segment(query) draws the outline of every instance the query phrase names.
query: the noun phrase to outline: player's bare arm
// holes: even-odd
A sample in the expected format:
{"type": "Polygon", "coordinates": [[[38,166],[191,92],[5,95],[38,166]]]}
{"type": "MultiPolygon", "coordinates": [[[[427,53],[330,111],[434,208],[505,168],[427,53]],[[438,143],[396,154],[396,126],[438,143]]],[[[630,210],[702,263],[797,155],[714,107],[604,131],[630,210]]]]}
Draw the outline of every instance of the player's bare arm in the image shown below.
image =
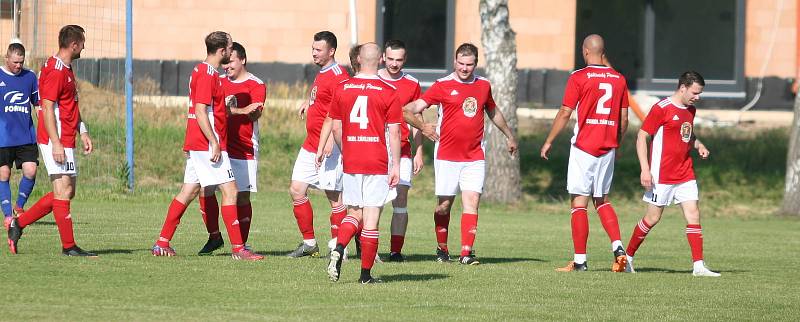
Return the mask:
{"type": "Polygon", "coordinates": [[[439,137],[436,131],[436,126],[433,124],[425,123],[421,116],[422,111],[423,111],[430,106],[423,99],[418,99],[403,106],[403,115],[406,122],[413,127],[421,130],[424,135],[433,141],[437,141],[439,137]]]}
{"type": "Polygon", "coordinates": [[[707,159],[710,155],[710,151],[706,148],[706,146],[695,137],[694,140],[694,147],[698,152],[701,158],[703,159],[707,159]]]}
{"type": "Polygon", "coordinates": [[[263,113],[263,102],[261,103],[253,103],[256,104],[260,104],[260,105],[256,107],[253,111],[247,114],[249,119],[253,122],[257,121],[262,115],[263,113]]]}
{"type": "Polygon", "coordinates": [[[83,121],[81,116],[81,118],[79,121],[79,130],[80,136],[83,146],[84,151],[83,152],[84,155],[87,155],[93,152],[93,143],[89,134],[88,129],[86,125],[83,121]]]}
{"type": "MultiPolygon", "coordinates": [[[[343,133],[342,128],[342,121],[340,120],[332,120],[332,128],[333,138],[332,138],[339,148],[341,149],[343,143],[342,142],[342,137],[343,133]]],[[[328,139],[331,140],[331,138],[328,139]]]]}
{"type": "Polygon", "coordinates": [[[328,146],[327,142],[332,140],[331,136],[333,121],[328,115],[324,121],[320,133],[320,143],[317,148],[316,157],[315,159],[317,168],[320,167],[324,159],[330,156],[331,150],[328,146]],[[324,144],[321,142],[326,142],[324,144]]]}
{"type": "Polygon", "coordinates": [[[390,150],[392,158],[391,167],[389,174],[389,187],[392,188],[398,184],[399,180],[400,162],[399,163],[400,157],[401,144],[400,139],[401,133],[399,124],[389,124],[389,140],[390,150]]]}
{"type": "Polygon", "coordinates": [[[307,110],[309,106],[309,104],[308,100],[304,100],[300,105],[298,108],[298,115],[300,119],[304,119],[305,117],[305,113],[307,110]]]}
{"type": "Polygon", "coordinates": [[[510,154],[512,157],[518,149],[518,146],[514,136],[511,130],[508,126],[506,121],[502,113],[496,108],[489,110],[487,108],[486,113],[490,119],[495,125],[499,129],[503,132],[507,139],[507,147],[510,154]]]}
{"type": "Polygon", "coordinates": [[[421,171],[424,166],[423,142],[422,133],[419,129],[412,127],[411,130],[413,142],[415,150],[413,161],[413,174],[416,175],[421,171]]]}
{"type": "Polygon", "coordinates": [[[566,106],[562,106],[555,117],[553,123],[551,130],[548,135],[540,151],[540,157],[548,161],[548,154],[553,142],[555,138],[566,126],[572,114],[573,110],[566,106]]]}
{"type": "Polygon", "coordinates": [[[42,103],[41,106],[43,110],[44,122],[45,128],[52,146],[52,152],[54,161],[59,164],[63,164],[65,157],[64,147],[61,143],[56,126],[56,119],[54,107],[54,102],[46,99],[41,99],[42,103]]]}
{"type": "Polygon", "coordinates": [[[643,130],[639,130],[637,134],[636,147],[637,156],[639,161],[641,171],[640,178],[640,182],[642,186],[648,190],[652,189],[653,185],[652,176],[650,169],[648,158],[648,146],[647,144],[650,134],[643,130]]]}
{"type": "Polygon", "coordinates": [[[207,105],[198,102],[195,106],[194,113],[200,129],[203,134],[209,142],[211,146],[211,157],[210,161],[214,162],[218,162],[221,156],[221,149],[219,143],[216,138],[211,127],[210,121],[206,112],[208,105],[207,105]]]}

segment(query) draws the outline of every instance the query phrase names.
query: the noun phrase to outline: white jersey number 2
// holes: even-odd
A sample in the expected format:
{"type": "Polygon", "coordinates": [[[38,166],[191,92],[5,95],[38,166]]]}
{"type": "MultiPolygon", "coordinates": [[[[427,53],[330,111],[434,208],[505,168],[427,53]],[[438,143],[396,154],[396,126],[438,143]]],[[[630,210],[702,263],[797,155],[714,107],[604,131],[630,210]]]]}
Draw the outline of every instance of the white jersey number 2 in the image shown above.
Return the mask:
{"type": "Polygon", "coordinates": [[[610,114],[612,108],[606,108],[605,106],[606,102],[610,100],[612,96],[612,91],[613,89],[611,83],[599,83],[599,89],[603,90],[604,92],[603,96],[598,100],[596,110],[596,114],[601,114],[606,115],[610,114]]]}
{"type": "Polygon", "coordinates": [[[358,96],[351,110],[349,118],[350,123],[358,123],[360,129],[366,129],[369,122],[367,114],[367,96],[358,96]]]}

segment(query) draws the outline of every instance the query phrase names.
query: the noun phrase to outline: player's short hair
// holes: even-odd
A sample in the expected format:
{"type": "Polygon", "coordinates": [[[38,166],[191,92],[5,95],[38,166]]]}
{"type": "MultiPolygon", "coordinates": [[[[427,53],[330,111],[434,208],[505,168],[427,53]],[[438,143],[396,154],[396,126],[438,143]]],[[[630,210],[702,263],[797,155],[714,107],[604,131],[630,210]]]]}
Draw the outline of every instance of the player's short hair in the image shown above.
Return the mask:
{"type": "Polygon", "coordinates": [[[474,45],[470,43],[462,43],[456,50],[455,55],[456,59],[459,55],[466,56],[474,56],[475,58],[476,64],[478,60],[478,48],[474,45]]]}
{"type": "Polygon", "coordinates": [[[7,50],[7,56],[11,56],[13,54],[23,57],[25,56],[25,48],[21,43],[13,42],[15,43],[10,43],[7,50]]]}
{"type": "Polygon", "coordinates": [[[237,53],[237,57],[241,60],[245,60],[244,66],[245,64],[246,66],[246,52],[245,48],[241,44],[237,42],[233,42],[232,45],[232,51],[234,51],[237,53]]]}
{"type": "Polygon", "coordinates": [[[697,72],[689,70],[683,73],[679,78],[678,85],[678,89],[682,85],[687,88],[691,87],[692,84],[696,83],[701,86],[705,86],[704,78],[697,72]]]}
{"type": "Polygon", "coordinates": [[[85,41],[85,32],[84,28],[78,25],[66,25],[60,29],[58,37],[59,47],[62,48],[69,48],[70,44],[74,42],[85,41]]]}
{"type": "Polygon", "coordinates": [[[207,50],[207,54],[214,54],[218,49],[227,47],[228,41],[230,37],[228,33],[221,31],[215,31],[205,36],[205,43],[207,50]]]}
{"type": "Polygon", "coordinates": [[[325,41],[329,47],[334,49],[335,51],[337,48],[337,40],[336,35],[329,31],[320,31],[315,34],[313,38],[314,41],[325,41]]]}
{"type": "Polygon", "coordinates": [[[384,50],[387,49],[397,50],[401,49],[405,50],[406,46],[404,42],[400,40],[395,39],[391,39],[391,40],[386,41],[384,46],[384,50]]]}
{"type": "Polygon", "coordinates": [[[356,45],[351,48],[349,52],[349,56],[351,67],[356,74],[358,72],[360,68],[360,64],[358,62],[357,58],[360,52],[361,45],[356,45]]]}

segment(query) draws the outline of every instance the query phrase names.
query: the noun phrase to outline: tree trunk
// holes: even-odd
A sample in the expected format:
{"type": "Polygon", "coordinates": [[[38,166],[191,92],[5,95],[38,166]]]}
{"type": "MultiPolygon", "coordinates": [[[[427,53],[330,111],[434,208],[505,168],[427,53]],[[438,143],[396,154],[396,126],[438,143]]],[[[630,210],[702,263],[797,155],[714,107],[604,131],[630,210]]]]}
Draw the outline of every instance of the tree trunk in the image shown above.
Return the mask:
{"type": "Polygon", "coordinates": [[[785,182],[785,188],[783,204],[780,212],[786,215],[800,216],[800,94],[795,96],[794,109],[794,116],[790,136],[787,159],[785,182]]]}
{"type": "MultiPolygon", "coordinates": [[[[481,38],[482,45],[486,59],[486,74],[492,85],[493,96],[499,110],[506,119],[510,128],[516,137],[517,123],[516,111],[517,107],[516,97],[517,81],[517,59],[515,33],[511,28],[509,20],[508,0],[481,0],[479,7],[482,31],[481,38]]],[[[519,156],[512,158],[507,151],[506,139],[502,132],[487,120],[486,131],[486,176],[483,195],[486,200],[505,203],[515,203],[521,198],[519,156]]]]}

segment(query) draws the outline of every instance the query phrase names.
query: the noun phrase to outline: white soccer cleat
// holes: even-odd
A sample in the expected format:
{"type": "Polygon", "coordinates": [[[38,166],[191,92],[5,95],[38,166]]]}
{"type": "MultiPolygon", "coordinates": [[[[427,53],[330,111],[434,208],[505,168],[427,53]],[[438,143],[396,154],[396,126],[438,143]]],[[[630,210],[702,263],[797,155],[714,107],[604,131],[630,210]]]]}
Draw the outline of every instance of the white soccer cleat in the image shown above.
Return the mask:
{"type": "Polygon", "coordinates": [[[697,269],[697,268],[693,270],[692,274],[693,276],[708,277],[720,277],[721,275],[720,273],[714,272],[705,267],[704,267],[697,269]]]}
{"type": "Polygon", "coordinates": [[[633,265],[633,257],[625,255],[627,256],[627,261],[625,269],[626,274],[627,273],[636,273],[634,268],[633,265]]]}

